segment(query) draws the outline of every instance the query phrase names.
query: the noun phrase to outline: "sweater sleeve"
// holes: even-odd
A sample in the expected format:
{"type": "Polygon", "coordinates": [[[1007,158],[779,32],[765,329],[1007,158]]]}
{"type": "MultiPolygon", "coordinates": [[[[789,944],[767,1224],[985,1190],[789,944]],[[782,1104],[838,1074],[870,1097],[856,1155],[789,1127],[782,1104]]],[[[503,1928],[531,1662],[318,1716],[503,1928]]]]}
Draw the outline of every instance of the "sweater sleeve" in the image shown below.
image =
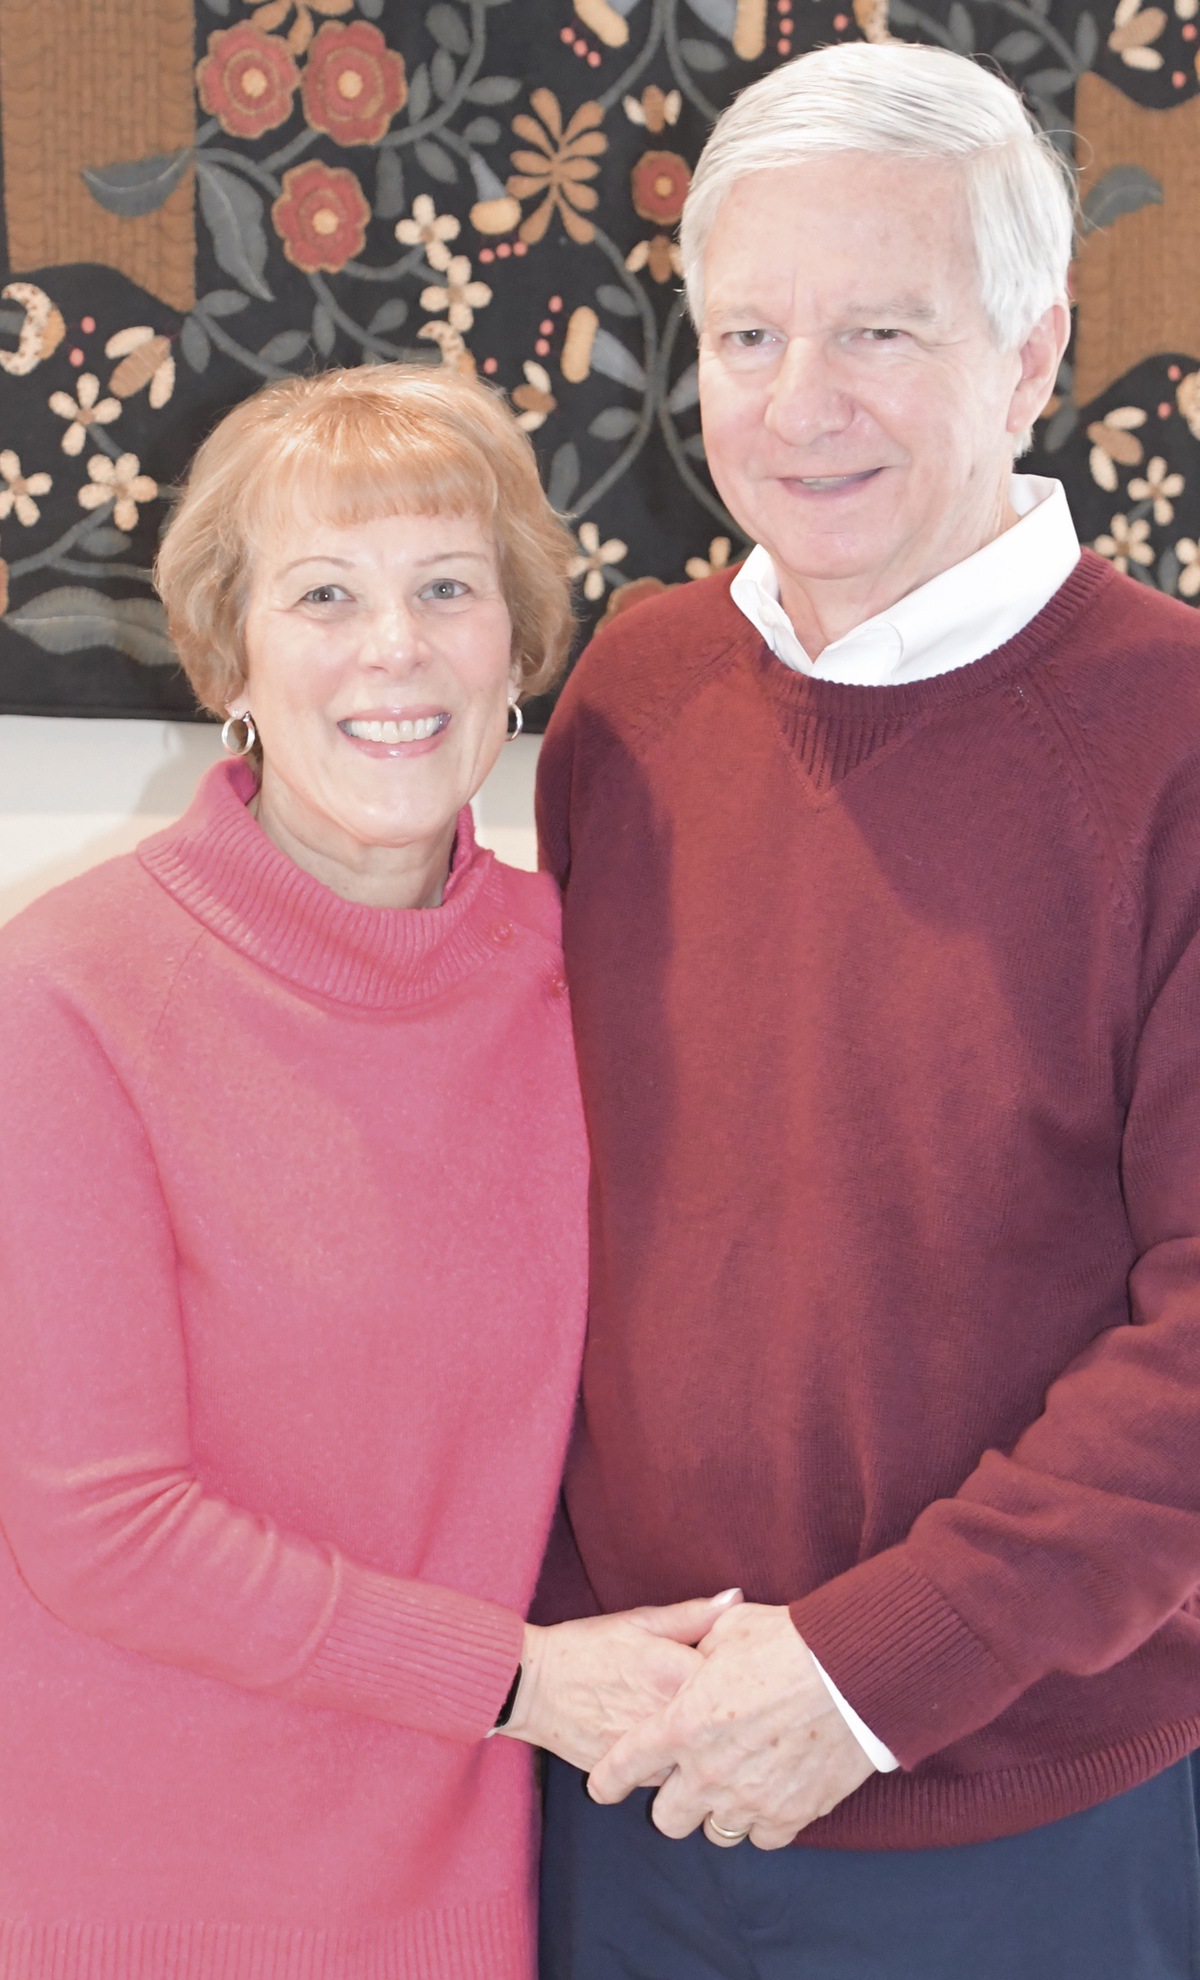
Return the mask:
{"type": "Polygon", "coordinates": [[[1104,1332],[1049,1388],[1042,1413],[1008,1452],[988,1451],[954,1497],[927,1506],[902,1543],[860,1564],[792,1605],[793,1620],[815,1655],[876,1735],[909,1767],[993,1720],[1026,1689],[1054,1672],[1087,1677],[1126,1659],[1184,1604],[1200,1582],[1200,1024],[1200,935],[1185,944],[1155,999],[1140,1037],[1122,1152],[1122,1185],[1137,1260],[1129,1279],[1130,1322],[1104,1332]]]}
{"type": "Polygon", "coordinates": [[[380,1572],[211,1491],[193,1462],[174,1234],[146,1130],[101,1045],[73,1002],[29,973],[8,969],[0,986],[0,1111],[6,1142],[0,1173],[0,1524],[28,1590],[63,1624],[164,1663],[307,1705],[335,1708],[463,1742],[482,1737],[494,1723],[520,1656],[521,1616],[480,1598],[380,1572]]]}

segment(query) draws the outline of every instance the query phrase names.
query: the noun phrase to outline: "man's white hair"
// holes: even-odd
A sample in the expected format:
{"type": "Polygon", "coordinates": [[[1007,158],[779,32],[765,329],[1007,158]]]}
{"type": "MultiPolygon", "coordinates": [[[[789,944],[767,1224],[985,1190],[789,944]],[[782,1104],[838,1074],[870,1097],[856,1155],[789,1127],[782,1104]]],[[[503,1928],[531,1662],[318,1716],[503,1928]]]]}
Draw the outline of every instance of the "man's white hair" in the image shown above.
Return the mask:
{"type": "Polygon", "coordinates": [[[719,208],[735,182],[753,173],[843,151],[887,153],[959,164],[964,173],[983,307],[999,349],[1017,349],[1051,303],[1065,297],[1077,200],[1072,169],[1030,117],[1015,90],[994,73],[963,56],[918,44],[839,44],[801,56],[748,87],[719,118],[701,154],[683,212],[680,244],[689,306],[697,326],[703,315],[703,257],[719,208]]]}

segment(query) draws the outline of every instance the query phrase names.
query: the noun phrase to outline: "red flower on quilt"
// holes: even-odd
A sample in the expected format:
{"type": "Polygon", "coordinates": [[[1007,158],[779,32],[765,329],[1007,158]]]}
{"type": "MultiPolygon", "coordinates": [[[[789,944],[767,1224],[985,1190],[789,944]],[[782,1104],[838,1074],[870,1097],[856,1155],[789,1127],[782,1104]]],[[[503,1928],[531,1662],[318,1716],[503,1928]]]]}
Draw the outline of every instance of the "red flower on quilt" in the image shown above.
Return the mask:
{"type": "Polygon", "coordinates": [[[686,160],[679,154],[663,150],[651,150],[644,153],[634,166],[631,176],[633,204],[639,216],[663,226],[670,226],[679,220],[690,183],[691,172],[686,160]]]}
{"type": "Polygon", "coordinates": [[[230,29],[214,31],[208,38],[208,53],[197,66],[197,90],[203,109],[216,116],[227,133],[242,138],[254,138],[286,121],[291,112],[293,95],[301,76],[286,43],[260,31],[252,23],[242,22],[230,29]]]}
{"type": "Polygon", "coordinates": [[[282,181],[283,191],[272,207],[272,219],[288,260],[309,274],[318,270],[336,272],[363,249],[370,209],[356,176],[347,169],[311,161],[286,171],[282,181]]]}
{"type": "Polygon", "coordinates": [[[380,29],[366,22],[356,21],[346,26],[328,21],[318,32],[311,46],[302,84],[303,109],[310,125],[344,146],[378,143],[407,97],[407,81],[402,56],[387,47],[380,29]]]}

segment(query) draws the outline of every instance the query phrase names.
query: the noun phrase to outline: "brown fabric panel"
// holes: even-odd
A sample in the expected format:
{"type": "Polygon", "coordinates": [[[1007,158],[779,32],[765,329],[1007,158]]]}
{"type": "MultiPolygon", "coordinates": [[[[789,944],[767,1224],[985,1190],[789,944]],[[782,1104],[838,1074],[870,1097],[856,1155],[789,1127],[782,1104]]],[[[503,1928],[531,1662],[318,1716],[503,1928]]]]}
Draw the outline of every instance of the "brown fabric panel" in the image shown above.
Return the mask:
{"type": "Polygon", "coordinates": [[[131,281],[182,312],[194,304],[194,177],[190,167],[159,211],[130,219],[108,213],[91,197],[80,168],[168,153],[194,139],[193,58],[194,12],[192,0],[0,0],[0,118],[4,132],[6,217],[11,267],[18,272],[77,262],[101,263],[123,272],[131,281]]]}
{"type": "Polygon", "coordinates": [[[1200,201],[1200,96],[1168,109],[1142,107],[1091,71],[1080,77],[1075,100],[1082,197],[1113,166],[1140,165],[1162,183],[1164,204],[1147,206],[1083,237],[1074,273],[1077,301],[1075,399],[1085,405],[1145,359],[1164,352],[1200,350],[1200,260],[1195,251],[1196,217],[1200,201]]]}

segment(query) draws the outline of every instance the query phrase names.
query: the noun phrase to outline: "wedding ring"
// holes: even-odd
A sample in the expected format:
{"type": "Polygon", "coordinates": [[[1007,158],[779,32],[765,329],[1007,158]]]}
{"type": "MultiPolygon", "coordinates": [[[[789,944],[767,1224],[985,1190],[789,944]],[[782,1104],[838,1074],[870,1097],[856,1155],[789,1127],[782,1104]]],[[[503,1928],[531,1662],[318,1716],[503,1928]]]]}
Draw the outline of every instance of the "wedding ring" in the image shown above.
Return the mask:
{"type": "Polygon", "coordinates": [[[716,1822],[715,1818],[710,1814],[707,1818],[707,1826],[711,1834],[730,1844],[739,1843],[748,1836],[749,1830],[737,1831],[725,1828],[716,1822]]]}

